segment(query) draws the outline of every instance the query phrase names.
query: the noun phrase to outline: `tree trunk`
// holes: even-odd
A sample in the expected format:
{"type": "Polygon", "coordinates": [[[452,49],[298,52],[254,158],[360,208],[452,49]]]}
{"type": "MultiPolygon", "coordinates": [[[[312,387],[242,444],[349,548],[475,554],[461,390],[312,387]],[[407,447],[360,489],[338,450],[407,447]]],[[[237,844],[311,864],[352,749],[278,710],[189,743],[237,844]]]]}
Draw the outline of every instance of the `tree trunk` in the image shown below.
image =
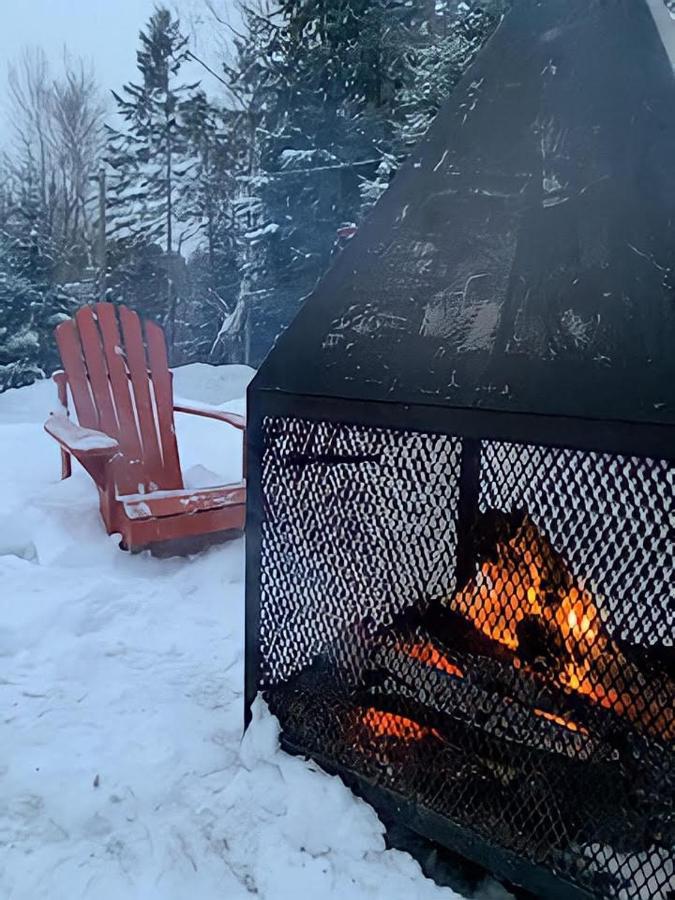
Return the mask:
{"type": "Polygon", "coordinates": [[[430,35],[434,35],[437,29],[438,19],[436,11],[436,0],[424,0],[424,5],[425,15],[430,35]]]}
{"type": "Polygon", "coordinates": [[[166,202],[167,206],[166,217],[166,234],[167,238],[166,259],[166,285],[167,307],[167,333],[169,353],[172,354],[175,338],[176,302],[172,276],[173,234],[172,181],[172,143],[170,115],[167,108],[166,137],[166,202]]]}

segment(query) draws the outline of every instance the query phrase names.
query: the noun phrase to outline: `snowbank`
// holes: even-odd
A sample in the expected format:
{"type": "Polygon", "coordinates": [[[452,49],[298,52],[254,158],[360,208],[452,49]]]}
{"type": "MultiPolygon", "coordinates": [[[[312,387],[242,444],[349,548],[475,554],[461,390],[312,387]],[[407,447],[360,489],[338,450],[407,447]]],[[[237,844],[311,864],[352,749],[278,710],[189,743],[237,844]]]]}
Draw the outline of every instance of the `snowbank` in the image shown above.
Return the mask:
{"type": "Polygon", "coordinates": [[[174,391],[177,397],[218,406],[232,400],[238,400],[244,397],[249,383],[255,373],[254,369],[245,365],[216,366],[200,363],[195,363],[174,370],[174,391]]]}
{"type": "MultiPolygon", "coordinates": [[[[382,827],[374,812],[335,779],[277,749],[277,723],[259,703],[254,724],[241,745],[243,662],[243,540],[216,548],[194,558],[162,560],[125,554],[102,530],[93,486],[78,468],[70,481],[59,482],[58,447],[42,432],[42,422],[53,403],[53,386],[43,383],[0,395],[0,488],[4,501],[0,517],[0,694],[3,716],[0,762],[0,896],[5,900],[186,900],[236,900],[256,893],[265,900],[386,897],[390,900],[452,899],[456,895],[429,882],[408,855],[385,849],[382,827]]],[[[238,470],[236,433],[220,424],[181,415],[179,425],[184,464],[205,468],[214,477],[238,470]]],[[[189,366],[176,374],[176,392],[187,398],[243,409],[243,401],[231,401],[235,383],[240,393],[250,372],[189,366]]]]}

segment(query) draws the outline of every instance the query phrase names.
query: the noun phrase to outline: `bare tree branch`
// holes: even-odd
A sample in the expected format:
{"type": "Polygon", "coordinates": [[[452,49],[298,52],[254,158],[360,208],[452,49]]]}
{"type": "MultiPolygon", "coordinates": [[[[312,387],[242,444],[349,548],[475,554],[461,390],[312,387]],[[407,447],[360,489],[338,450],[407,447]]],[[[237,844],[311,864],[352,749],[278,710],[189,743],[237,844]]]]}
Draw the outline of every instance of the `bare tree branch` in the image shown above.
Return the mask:
{"type": "Polygon", "coordinates": [[[89,254],[94,223],[88,208],[92,191],[91,176],[96,171],[102,150],[104,104],[91,66],[71,57],[64,47],[60,74],[53,79],[44,51],[39,48],[24,49],[8,73],[9,121],[14,139],[7,152],[6,166],[26,198],[29,194],[40,207],[32,213],[43,237],[47,238],[67,271],[73,252],[89,254]]]}

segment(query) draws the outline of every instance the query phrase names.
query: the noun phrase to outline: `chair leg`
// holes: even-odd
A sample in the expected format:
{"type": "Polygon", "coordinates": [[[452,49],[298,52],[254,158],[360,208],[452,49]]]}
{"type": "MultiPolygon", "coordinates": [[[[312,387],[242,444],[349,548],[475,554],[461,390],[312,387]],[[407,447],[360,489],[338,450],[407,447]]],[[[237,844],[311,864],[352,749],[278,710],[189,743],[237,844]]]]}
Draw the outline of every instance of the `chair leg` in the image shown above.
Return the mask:
{"type": "Polygon", "coordinates": [[[61,448],[61,479],[64,480],[72,476],[72,461],[71,456],[68,452],[61,448]]]}
{"type": "MultiPolygon", "coordinates": [[[[54,382],[56,383],[58,400],[66,415],[69,415],[68,408],[67,382],[65,373],[61,372],[57,372],[53,377],[54,382]]],[[[63,447],[61,450],[61,479],[64,480],[72,476],[72,461],[71,456],[63,447]]]]}

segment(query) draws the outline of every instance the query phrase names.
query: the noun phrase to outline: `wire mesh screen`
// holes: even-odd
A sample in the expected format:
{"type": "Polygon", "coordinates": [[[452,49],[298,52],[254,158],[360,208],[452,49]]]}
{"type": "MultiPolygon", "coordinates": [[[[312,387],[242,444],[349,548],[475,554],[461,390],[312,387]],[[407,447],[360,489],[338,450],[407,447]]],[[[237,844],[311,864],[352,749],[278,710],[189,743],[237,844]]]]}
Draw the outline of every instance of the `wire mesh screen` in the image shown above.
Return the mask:
{"type": "Polygon", "coordinates": [[[484,441],[482,454],[481,509],[525,509],[567,561],[576,578],[593,587],[614,627],[625,640],[657,644],[665,641],[672,648],[675,617],[671,603],[675,560],[673,544],[673,498],[675,494],[675,467],[665,461],[633,458],[594,453],[484,441]]]}
{"type": "Polygon", "coordinates": [[[675,890],[673,801],[675,717],[672,581],[672,468],[662,462],[485,441],[480,445],[480,474],[470,531],[457,521],[466,503],[460,501],[462,442],[452,437],[280,418],[265,419],[262,482],[264,502],[260,596],[260,684],[290,743],[396,792],[421,807],[594,893],[615,900],[672,900],[675,890]],[[470,549],[472,564],[458,581],[459,542],[470,549]]]}
{"type": "Polygon", "coordinates": [[[393,615],[420,602],[427,595],[441,596],[454,587],[455,529],[459,441],[448,437],[283,418],[267,418],[264,423],[264,450],[262,480],[265,503],[261,566],[260,648],[263,662],[262,677],[265,685],[287,678],[314,658],[351,625],[372,630],[391,623],[393,615]]]}

